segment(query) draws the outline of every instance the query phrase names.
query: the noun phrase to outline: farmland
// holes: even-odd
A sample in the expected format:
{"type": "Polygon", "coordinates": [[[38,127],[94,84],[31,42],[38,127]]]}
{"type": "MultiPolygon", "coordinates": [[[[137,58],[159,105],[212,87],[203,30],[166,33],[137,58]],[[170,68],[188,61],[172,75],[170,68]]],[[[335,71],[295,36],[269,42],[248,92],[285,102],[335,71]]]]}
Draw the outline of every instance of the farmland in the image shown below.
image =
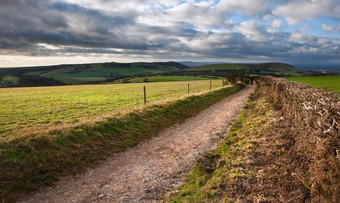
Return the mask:
{"type": "MultiPolygon", "coordinates": [[[[190,97],[186,92],[188,82],[161,83],[112,85],[72,86],[41,88],[10,88],[1,90],[11,90],[13,94],[2,92],[3,96],[14,96],[10,99],[15,100],[15,107],[10,106],[8,100],[3,109],[21,110],[17,112],[27,114],[21,115],[9,114],[14,119],[29,119],[34,109],[39,115],[36,120],[32,119],[22,124],[23,130],[27,125],[26,136],[13,136],[20,131],[4,132],[0,144],[0,201],[15,201],[16,195],[33,191],[42,186],[50,186],[60,177],[83,172],[87,167],[96,165],[97,161],[109,157],[130,147],[135,146],[141,141],[149,139],[168,127],[181,123],[224,98],[244,88],[244,85],[237,85],[226,88],[218,88],[214,91],[209,92],[209,81],[195,81],[190,83],[190,97]],[[147,94],[151,105],[143,105],[143,99],[136,95],[142,95],[143,84],[147,87],[147,94]],[[104,92],[120,95],[116,100],[97,99],[104,92]],[[60,113],[57,108],[64,108],[65,112],[59,120],[52,116],[53,112],[60,113]],[[88,96],[88,103],[83,102],[90,107],[85,108],[81,107],[77,108],[80,97],[85,101],[88,96]],[[29,128],[29,123],[34,123],[42,129],[48,128],[47,132],[29,128]],[[89,113],[85,118],[92,120],[76,121],[84,116],[79,109],[89,113]],[[101,107],[97,104],[106,102],[105,113],[99,113],[101,107]],[[122,108],[111,105],[115,102],[121,104],[122,108]],[[63,99],[56,106],[52,101],[63,99]],[[55,98],[42,96],[46,94],[53,94],[55,98]],[[200,90],[204,90],[195,96],[191,94],[200,90]],[[25,111],[29,105],[33,106],[30,111],[25,111]],[[24,106],[19,106],[21,102],[27,102],[24,106]],[[76,94],[78,99],[71,100],[76,94]],[[98,97],[93,97],[86,94],[93,94],[98,97]],[[28,90],[36,93],[27,94],[28,90]],[[39,109],[50,111],[45,113],[39,109]],[[60,126],[54,129],[50,126],[60,126]],[[158,97],[165,98],[160,101],[158,97]],[[182,96],[185,98],[174,99],[182,96]],[[139,97],[142,101],[136,101],[139,97]],[[70,122],[68,126],[66,119],[70,122]],[[68,103],[72,107],[67,107],[68,103]],[[105,119],[101,119],[104,114],[105,119]],[[41,120],[46,122],[37,122],[41,120]]],[[[221,80],[212,81],[213,87],[221,86],[221,80]]],[[[14,126],[15,122],[8,122],[6,126],[14,126]]],[[[7,113],[6,121],[10,120],[7,113]]]]}
{"type": "Polygon", "coordinates": [[[206,76],[178,76],[174,75],[164,76],[158,75],[156,76],[141,77],[137,77],[122,79],[117,80],[113,83],[123,83],[123,81],[125,81],[133,83],[139,83],[147,81],[148,82],[161,82],[180,81],[184,81],[203,80],[222,79],[222,77],[206,76]]]}
{"type": "Polygon", "coordinates": [[[293,77],[285,78],[290,81],[295,81],[311,85],[315,88],[322,88],[336,92],[340,94],[340,75],[337,75],[333,76],[319,76],[301,77],[293,77]]]}
{"type": "Polygon", "coordinates": [[[199,66],[184,69],[178,72],[180,72],[188,75],[192,74],[209,75],[225,75],[231,72],[243,72],[249,74],[260,75],[264,75],[287,76],[300,76],[309,75],[311,72],[301,70],[293,66],[283,63],[261,63],[259,64],[215,64],[199,66]]]}
{"type": "Polygon", "coordinates": [[[213,64],[193,67],[189,67],[180,63],[174,62],[162,62],[144,63],[140,62],[132,63],[118,63],[113,62],[109,63],[78,64],[68,65],[43,66],[33,67],[11,68],[4,68],[0,69],[0,87],[25,87],[48,86],[73,85],[82,84],[101,84],[109,82],[119,83],[123,83],[123,80],[128,80],[128,82],[142,82],[146,79],[153,82],[175,81],[192,80],[207,80],[207,76],[214,77],[223,77],[232,72],[242,72],[253,75],[270,75],[283,77],[286,76],[304,76],[313,74],[313,72],[301,70],[288,64],[282,63],[239,64],[213,64]]]}
{"type": "Polygon", "coordinates": [[[118,63],[113,62],[109,63],[78,64],[70,65],[62,65],[50,66],[14,68],[4,68],[0,69],[0,87],[5,87],[12,86],[16,87],[27,86],[38,86],[70,84],[87,84],[97,82],[102,82],[107,79],[115,79],[123,77],[139,75],[149,75],[165,73],[169,73],[187,68],[187,66],[174,62],[134,63],[118,63]],[[28,82],[27,84],[27,78],[29,79],[34,76],[34,80],[48,80],[36,83],[28,82]],[[11,78],[5,76],[9,76],[15,77],[15,81],[11,78]],[[1,78],[1,76],[4,76],[7,78],[1,78]]]}
{"type": "MultiPolygon", "coordinates": [[[[1,118],[0,123],[0,136],[1,140],[8,140],[16,137],[25,135],[33,131],[47,129],[53,127],[76,123],[85,120],[95,120],[106,115],[111,115],[138,108],[142,108],[143,104],[143,86],[146,86],[147,102],[153,102],[165,99],[169,99],[178,98],[187,94],[187,84],[190,84],[190,94],[201,92],[210,89],[210,81],[181,81],[179,82],[145,83],[133,84],[116,84],[94,85],[67,86],[47,87],[13,88],[0,89],[0,102],[1,106],[0,111],[1,118]]],[[[212,88],[222,87],[222,80],[212,80],[212,88]]]]}
{"type": "Polygon", "coordinates": [[[198,66],[186,69],[184,70],[187,71],[201,71],[218,70],[241,70],[241,67],[237,64],[212,64],[210,65],[198,66]]]}

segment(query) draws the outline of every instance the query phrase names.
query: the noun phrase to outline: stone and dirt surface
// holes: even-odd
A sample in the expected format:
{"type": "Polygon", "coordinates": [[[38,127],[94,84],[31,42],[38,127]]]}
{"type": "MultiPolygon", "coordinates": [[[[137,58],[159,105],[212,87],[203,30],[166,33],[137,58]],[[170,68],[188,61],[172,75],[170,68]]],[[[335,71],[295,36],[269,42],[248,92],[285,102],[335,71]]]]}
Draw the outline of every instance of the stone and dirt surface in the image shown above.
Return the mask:
{"type": "Polygon", "coordinates": [[[256,86],[248,86],[243,90],[228,97],[217,103],[181,124],[168,128],[155,137],[123,152],[116,155],[101,163],[95,168],[89,169],[83,174],[63,178],[52,187],[42,189],[33,194],[21,198],[18,202],[162,202],[162,195],[175,189],[180,183],[181,178],[190,170],[195,162],[204,152],[217,146],[221,141],[223,137],[227,135],[228,128],[233,121],[238,117],[248,97],[254,90],[256,86]]]}

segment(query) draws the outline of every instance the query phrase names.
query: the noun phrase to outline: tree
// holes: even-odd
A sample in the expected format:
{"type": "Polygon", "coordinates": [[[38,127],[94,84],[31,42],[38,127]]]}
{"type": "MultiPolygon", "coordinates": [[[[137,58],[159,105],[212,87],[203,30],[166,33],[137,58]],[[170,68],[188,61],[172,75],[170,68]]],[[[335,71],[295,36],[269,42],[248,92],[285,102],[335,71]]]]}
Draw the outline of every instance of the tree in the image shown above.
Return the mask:
{"type": "Polygon", "coordinates": [[[231,72],[233,73],[229,73],[226,78],[228,82],[228,83],[232,84],[236,84],[238,82],[247,82],[248,80],[248,76],[246,75],[242,72],[231,72]]]}

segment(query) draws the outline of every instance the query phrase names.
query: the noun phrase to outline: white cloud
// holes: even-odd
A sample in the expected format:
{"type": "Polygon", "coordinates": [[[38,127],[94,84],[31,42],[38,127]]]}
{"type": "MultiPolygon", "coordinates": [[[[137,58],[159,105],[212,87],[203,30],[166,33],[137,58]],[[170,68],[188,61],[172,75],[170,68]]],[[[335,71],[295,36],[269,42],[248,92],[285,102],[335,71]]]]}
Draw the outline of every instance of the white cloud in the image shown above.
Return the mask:
{"type": "Polygon", "coordinates": [[[172,1],[166,0],[154,0],[150,2],[152,3],[152,4],[165,6],[166,7],[173,7],[179,4],[180,4],[181,1],[179,0],[170,0],[172,1]]]}
{"type": "MultiPolygon", "coordinates": [[[[81,6],[85,8],[98,10],[103,11],[104,11],[106,15],[110,15],[110,13],[115,15],[116,12],[123,13],[128,13],[132,10],[135,12],[142,12],[149,9],[151,6],[150,1],[129,0],[127,1],[113,0],[107,1],[109,0],[63,0],[63,2],[67,3],[81,6]]],[[[55,2],[60,2],[60,0],[51,0],[55,2]]]]}
{"type": "Polygon", "coordinates": [[[339,31],[340,33],[340,26],[333,26],[325,24],[322,24],[322,27],[324,31],[329,32],[339,31]]]}
{"type": "Polygon", "coordinates": [[[326,24],[323,24],[322,26],[323,30],[324,30],[328,32],[332,32],[336,29],[334,28],[336,27],[332,26],[326,24]]]}
{"type": "Polygon", "coordinates": [[[294,47],[291,51],[290,49],[289,53],[293,54],[297,54],[310,53],[308,54],[312,53],[316,53],[318,50],[317,48],[313,47],[301,46],[303,47],[294,47]]]}
{"type": "Polygon", "coordinates": [[[282,21],[278,19],[274,19],[272,22],[272,25],[270,25],[274,28],[281,28],[282,24],[282,21]]]}
{"type": "Polygon", "coordinates": [[[295,33],[294,33],[290,35],[289,40],[293,42],[302,43],[312,43],[316,41],[316,38],[315,37],[311,35],[307,35],[299,32],[295,33]]]}
{"type": "Polygon", "coordinates": [[[336,18],[340,18],[340,2],[337,0],[300,0],[296,1],[291,1],[286,4],[279,5],[276,9],[274,9],[273,13],[278,16],[283,16],[286,20],[289,25],[294,25],[298,23],[300,21],[304,19],[315,19],[319,16],[322,15],[326,15],[331,16],[336,18]]]}
{"type": "Polygon", "coordinates": [[[247,16],[252,16],[263,15],[269,13],[270,13],[269,5],[270,7],[271,0],[251,0],[253,1],[245,0],[221,0],[219,4],[215,7],[218,7],[221,11],[228,12],[239,12],[247,16]]]}
{"type": "Polygon", "coordinates": [[[253,22],[249,21],[247,22],[243,22],[237,25],[235,25],[235,28],[239,30],[248,40],[255,41],[264,41],[268,40],[267,31],[262,27],[260,27],[253,22]]]}

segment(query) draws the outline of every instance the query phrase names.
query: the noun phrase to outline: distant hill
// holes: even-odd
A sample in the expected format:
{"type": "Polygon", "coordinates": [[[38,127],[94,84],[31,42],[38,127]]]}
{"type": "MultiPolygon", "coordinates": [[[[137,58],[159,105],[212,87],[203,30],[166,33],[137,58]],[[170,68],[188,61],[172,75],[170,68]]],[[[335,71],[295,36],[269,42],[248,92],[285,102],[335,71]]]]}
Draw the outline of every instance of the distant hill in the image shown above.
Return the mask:
{"type": "Polygon", "coordinates": [[[300,69],[304,70],[311,71],[328,75],[332,75],[332,74],[336,75],[340,75],[340,63],[315,63],[313,64],[294,64],[294,66],[299,68],[300,69]]]}
{"type": "Polygon", "coordinates": [[[296,67],[283,63],[262,63],[258,64],[217,64],[198,66],[185,69],[182,73],[191,74],[197,74],[220,75],[224,75],[230,72],[236,72],[234,71],[243,72],[248,74],[263,75],[286,76],[294,76],[309,75],[310,72],[298,69],[296,67]]]}
{"type": "Polygon", "coordinates": [[[180,61],[182,62],[178,62],[189,67],[193,67],[206,65],[213,64],[217,64],[217,62],[200,62],[184,61],[180,61]]]}
{"type": "MultiPolygon", "coordinates": [[[[178,75],[195,76],[200,75],[225,77],[228,73],[235,72],[243,72],[247,74],[258,75],[269,75],[285,77],[286,76],[298,76],[309,75],[313,74],[309,71],[297,69],[296,67],[283,63],[271,63],[249,64],[216,64],[196,63],[198,64],[205,64],[193,67],[189,67],[190,63],[188,61],[185,65],[175,62],[163,62],[145,63],[141,62],[137,63],[118,63],[112,62],[110,63],[76,64],[72,65],[64,65],[17,68],[0,68],[0,87],[13,87],[36,86],[44,86],[70,84],[86,84],[106,82],[111,82],[122,78],[143,77],[154,75],[178,75]]],[[[191,62],[191,66],[195,64],[194,62],[191,62]]]]}
{"type": "MultiPolygon", "coordinates": [[[[6,68],[0,69],[0,77],[9,76],[14,76],[18,78],[23,78],[23,76],[34,76],[43,78],[44,81],[42,85],[47,85],[46,80],[50,80],[51,84],[58,84],[54,81],[59,81],[59,84],[80,84],[101,82],[106,81],[110,81],[124,77],[131,76],[141,76],[174,72],[188,68],[189,67],[179,63],[173,62],[136,63],[117,63],[114,62],[110,63],[81,64],[71,65],[44,66],[38,67],[12,68],[6,68]]],[[[17,86],[25,86],[24,84],[20,84],[20,80],[14,79],[17,86]]],[[[7,83],[3,81],[0,81],[1,84],[7,83]]]]}

